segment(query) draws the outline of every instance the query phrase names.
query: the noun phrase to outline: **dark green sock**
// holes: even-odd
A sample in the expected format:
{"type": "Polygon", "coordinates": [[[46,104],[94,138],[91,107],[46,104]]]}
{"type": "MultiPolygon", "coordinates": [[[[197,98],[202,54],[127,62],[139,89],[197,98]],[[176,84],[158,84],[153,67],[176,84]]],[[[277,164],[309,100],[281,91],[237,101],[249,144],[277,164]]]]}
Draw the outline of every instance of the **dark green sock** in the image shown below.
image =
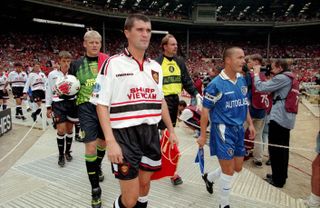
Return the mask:
{"type": "Polygon", "coordinates": [[[97,146],[97,161],[96,159],[98,166],[100,166],[103,159],[106,151],[106,147],[102,147],[98,145],[97,146]]]}
{"type": "Polygon", "coordinates": [[[97,170],[97,155],[85,155],[85,159],[86,163],[87,172],[92,189],[99,187],[99,179],[98,174],[96,170],[97,170]]]}

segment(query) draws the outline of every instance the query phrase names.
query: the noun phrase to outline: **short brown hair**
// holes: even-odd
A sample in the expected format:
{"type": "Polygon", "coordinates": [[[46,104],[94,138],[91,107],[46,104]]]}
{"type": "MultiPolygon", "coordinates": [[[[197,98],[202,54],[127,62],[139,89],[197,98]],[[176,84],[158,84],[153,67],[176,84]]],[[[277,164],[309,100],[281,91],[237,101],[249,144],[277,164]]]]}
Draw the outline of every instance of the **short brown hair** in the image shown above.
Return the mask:
{"type": "Polygon", "coordinates": [[[261,65],[263,61],[263,60],[262,56],[259,54],[253,54],[249,56],[249,60],[250,59],[254,61],[258,61],[261,65]]]}
{"type": "Polygon", "coordinates": [[[288,64],[286,60],[282,59],[276,59],[274,60],[273,61],[273,62],[276,67],[280,67],[284,70],[282,71],[286,71],[290,70],[288,68],[288,64]]]}
{"type": "Polygon", "coordinates": [[[16,67],[20,67],[18,66],[23,67],[22,63],[20,62],[15,62],[14,65],[16,67]]]}
{"type": "Polygon", "coordinates": [[[140,20],[144,22],[151,22],[149,18],[146,16],[142,14],[138,13],[133,13],[135,14],[130,14],[126,19],[124,26],[124,30],[131,30],[132,26],[133,28],[134,23],[136,20],[140,20]]]}
{"type": "Polygon", "coordinates": [[[235,49],[238,49],[243,50],[239,47],[235,46],[232,46],[225,48],[223,52],[223,58],[222,56],[223,60],[224,62],[226,58],[231,56],[234,52],[235,49]]]}
{"type": "Polygon", "coordinates": [[[167,45],[170,38],[175,38],[172,34],[169,34],[165,35],[162,39],[161,44],[161,48],[164,49],[164,45],[167,45]]]}
{"type": "Polygon", "coordinates": [[[72,55],[67,51],[60,51],[59,53],[59,57],[60,59],[64,58],[68,58],[71,59],[72,57],[72,55]]]}

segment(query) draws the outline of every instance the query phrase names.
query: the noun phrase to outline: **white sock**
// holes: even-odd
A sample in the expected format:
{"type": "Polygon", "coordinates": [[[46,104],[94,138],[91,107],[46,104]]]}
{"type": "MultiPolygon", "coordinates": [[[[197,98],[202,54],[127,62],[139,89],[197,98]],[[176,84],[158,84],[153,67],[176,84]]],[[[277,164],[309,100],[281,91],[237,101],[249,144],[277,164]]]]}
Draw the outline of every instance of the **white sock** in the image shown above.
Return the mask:
{"type": "Polygon", "coordinates": [[[233,176],[227,175],[223,173],[222,172],[220,178],[218,182],[219,196],[219,205],[220,203],[221,207],[225,207],[225,206],[229,205],[229,197],[231,189],[231,184],[233,176]]]}
{"type": "Polygon", "coordinates": [[[320,205],[320,196],[314,195],[316,194],[311,193],[310,196],[309,200],[312,204],[316,204],[320,205]]]}
{"type": "Polygon", "coordinates": [[[28,100],[23,100],[23,102],[26,107],[26,108],[30,108],[28,100]]]}
{"type": "Polygon", "coordinates": [[[142,203],[146,203],[148,200],[148,195],[144,196],[140,197],[139,196],[138,201],[142,203]]]}
{"type": "Polygon", "coordinates": [[[213,171],[208,173],[207,178],[210,182],[214,182],[220,177],[221,173],[221,169],[219,166],[217,169],[213,171]]]}

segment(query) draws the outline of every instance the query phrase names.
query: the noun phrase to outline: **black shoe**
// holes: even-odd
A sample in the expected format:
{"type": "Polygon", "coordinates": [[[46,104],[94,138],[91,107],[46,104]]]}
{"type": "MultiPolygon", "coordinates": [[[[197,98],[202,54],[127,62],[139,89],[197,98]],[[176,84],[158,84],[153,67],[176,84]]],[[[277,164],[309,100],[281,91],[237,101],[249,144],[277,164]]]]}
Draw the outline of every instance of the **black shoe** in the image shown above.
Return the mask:
{"type": "Polygon", "coordinates": [[[92,199],[91,204],[92,208],[100,208],[102,207],[101,196],[101,188],[99,187],[92,189],[92,199]]]}
{"type": "Polygon", "coordinates": [[[272,174],[266,174],[266,178],[271,179],[272,179],[272,174]]]}
{"type": "Polygon", "coordinates": [[[85,140],[78,135],[76,135],[74,139],[75,139],[75,141],[79,142],[83,142],[85,140]]]}
{"type": "Polygon", "coordinates": [[[283,188],[284,185],[276,184],[273,180],[272,178],[265,178],[264,180],[268,182],[269,184],[278,188],[283,188]]]}
{"type": "Polygon", "coordinates": [[[208,174],[206,172],[202,177],[202,178],[204,181],[206,186],[206,190],[211,194],[213,194],[213,186],[214,182],[210,182],[207,178],[208,174]]]}
{"type": "MultiPolygon", "coordinates": [[[[223,207],[224,208],[230,208],[230,205],[227,205],[223,207]]],[[[220,208],[222,208],[221,206],[220,204],[219,207],[220,208]]]]}
{"type": "Polygon", "coordinates": [[[271,163],[270,159],[268,159],[265,164],[268,166],[272,165],[271,164],[271,163]]]}
{"type": "Polygon", "coordinates": [[[15,115],[16,120],[17,119],[21,119],[21,116],[19,115],[15,115]]]}
{"type": "Polygon", "coordinates": [[[263,166],[262,162],[256,160],[252,160],[254,165],[259,168],[262,168],[262,164],[263,166]]]}
{"type": "Polygon", "coordinates": [[[101,166],[99,166],[98,174],[99,178],[99,182],[103,182],[104,180],[104,174],[101,168],[101,166]]]}
{"type": "Polygon", "coordinates": [[[55,122],[52,122],[53,128],[56,129],[57,129],[57,126],[55,122]]]}
{"type": "Polygon", "coordinates": [[[70,151],[65,153],[65,157],[68,162],[70,162],[73,158],[70,153],[73,151],[70,151]]]}
{"type": "Polygon", "coordinates": [[[37,117],[36,113],[34,111],[31,115],[32,118],[34,122],[36,121],[37,117]]]}
{"type": "Polygon", "coordinates": [[[177,185],[181,185],[183,182],[182,178],[178,175],[176,176],[171,178],[171,183],[176,186],[177,185]]]}
{"type": "Polygon", "coordinates": [[[23,121],[26,120],[26,117],[22,115],[21,118],[23,121]]]}
{"type": "Polygon", "coordinates": [[[65,156],[63,155],[59,155],[58,164],[60,167],[64,167],[65,163],[65,156]]]}

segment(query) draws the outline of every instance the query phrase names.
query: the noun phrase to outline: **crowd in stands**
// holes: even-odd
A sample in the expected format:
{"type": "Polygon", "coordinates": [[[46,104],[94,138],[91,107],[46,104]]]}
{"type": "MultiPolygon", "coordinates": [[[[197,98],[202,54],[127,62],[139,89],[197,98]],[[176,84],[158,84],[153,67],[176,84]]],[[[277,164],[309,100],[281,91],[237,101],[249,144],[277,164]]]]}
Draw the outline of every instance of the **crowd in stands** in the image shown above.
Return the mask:
{"type": "MultiPolygon", "coordinates": [[[[151,17],[156,17],[166,18],[174,20],[192,20],[192,16],[182,9],[178,10],[175,10],[168,8],[163,11],[156,6],[152,7],[149,5],[140,7],[133,4],[128,7],[128,5],[122,6],[115,6],[105,1],[101,1],[85,0],[86,1],[78,0],[55,0],[71,6],[83,7],[101,11],[105,11],[111,14],[116,14],[114,15],[123,14],[121,15],[130,13],[135,12],[143,13],[151,17]]],[[[223,11],[217,12],[216,19],[218,21],[228,21],[257,22],[297,22],[314,21],[318,21],[320,13],[292,13],[289,15],[281,15],[281,13],[276,15],[272,12],[265,11],[265,13],[261,11],[258,12],[254,10],[254,8],[246,12],[236,11],[230,12],[230,8],[224,5],[223,11]]]]}
{"type": "MultiPolygon", "coordinates": [[[[57,60],[57,54],[62,50],[69,50],[75,59],[83,54],[82,37],[76,34],[28,33],[2,33],[0,36],[0,66],[9,71],[13,66],[14,62],[21,61],[27,70],[32,66],[35,60],[39,61],[42,66],[42,70],[46,73],[48,73],[53,62],[57,60]]],[[[246,54],[258,53],[267,58],[266,45],[255,41],[237,41],[213,40],[209,38],[199,37],[190,37],[189,52],[187,54],[187,48],[183,36],[179,41],[179,52],[182,57],[189,57],[186,62],[191,74],[196,71],[201,72],[206,72],[213,67],[219,68],[223,68],[221,57],[224,48],[228,45],[236,45],[242,47],[246,54]]],[[[315,77],[318,73],[320,66],[320,43],[299,41],[295,43],[287,41],[271,44],[270,49],[269,58],[294,58],[292,68],[301,81],[314,81],[315,77]]],[[[111,55],[121,52],[125,46],[125,37],[118,32],[107,32],[105,49],[107,53],[111,55]]],[[[155,58],[161,53],[160,45],[161,35],[154,35],[147,53],[151,58],[155,58]]]]}

